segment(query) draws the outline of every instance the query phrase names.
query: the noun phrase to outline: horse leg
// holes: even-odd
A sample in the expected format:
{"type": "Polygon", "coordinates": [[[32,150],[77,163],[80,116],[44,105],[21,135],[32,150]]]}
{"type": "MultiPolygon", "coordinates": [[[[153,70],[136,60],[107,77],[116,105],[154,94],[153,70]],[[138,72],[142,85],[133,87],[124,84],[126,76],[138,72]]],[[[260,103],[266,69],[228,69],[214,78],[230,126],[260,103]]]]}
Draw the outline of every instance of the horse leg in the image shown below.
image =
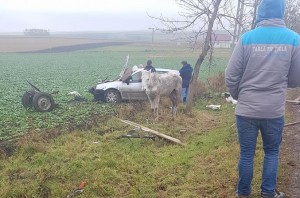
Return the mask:
{"type": "Polygon", "coordinates": [[[156,96],[154,100],[154,107],[156,116],[155,120],[158,120],[159,116],[158,109],[160,98],[159,96],[156,96]]]}
{"type": "Polygon", "coordinates": [[[152,115],[153,113],[154,115],[155,109],[154,105],[155,106],[154,104],[154,100],[152,99],[150,99],[150,103],[152,115]]]}
{"type": "Polygon", "coordinates": [[[171,96],[169,96],[172,103],[172,114],[175,114],[176,116],[176,110],[178,99],[177,95],[175,90],[173,90],[170,95],[171,96]]]}
{"type": "Polygon", "coordinates": [[[153,113],[154,109],[154,106],[153,99],[150,97],[149,96],[147,93],[148,99],[150,103],[151,112],[153,113]]]}
{"type": "Polygon", "coordinates": [[[155,102],[156,104],[156,98],[149,98],[151,109],[152,114],[155,118],[156,116],[156,107],[155,102]]]}

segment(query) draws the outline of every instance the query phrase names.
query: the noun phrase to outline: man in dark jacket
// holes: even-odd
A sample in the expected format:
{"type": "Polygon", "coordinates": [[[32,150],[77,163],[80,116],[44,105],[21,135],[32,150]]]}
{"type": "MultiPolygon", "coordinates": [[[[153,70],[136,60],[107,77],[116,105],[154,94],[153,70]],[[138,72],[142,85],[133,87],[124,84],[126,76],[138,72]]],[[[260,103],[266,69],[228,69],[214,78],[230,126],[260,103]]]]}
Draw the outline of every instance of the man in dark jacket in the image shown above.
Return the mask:
{"type": "Polygon", "coordinates": [[[243,34],[236,46],[226,69],[225,75],[226,85],[233,98],[238,100],[237,106],[235,111],[236,117],[236,123],[238,131],[238,137],[240,145],[240,157],[238,165],[238,170],[239,176],[237,190],[237,197],[248,197],[251,192],[251,185],[253,174],[253,164],[258,133],[260,130],[263,143],[264,155],[261,189],[261,197],[266,198],[281,198],[285,197],[284,193],[276,191],[279,152],[284,124],[284,116],[286,93],[288,87],[292,88],[300,86],[300,58],[299,35],[286,27],[284,21],[285,0],[262,0],[258,9],[258,13],[256,19],[256,28],[243,34]]]}
{"type": "Polygon", "coordinates": [[[182,67],[179,71],[180,75],[182,79],[182,89],[181,98],[181,102],[186,102],[188,99],[188,91],[190,82],[192,77],[193,69],[190,64],[187,63],[187,61],[183,61],[181,62],[183,66],[182,67]]]}
{"type": "Polygon", "coordinates": [[[155,66],[154,68],[152,65],[152,60],[148,60],[147,63],[147,64],[144,69],[144,70],[151,71],[152,74],[152,72],[156,72],[155,66]]]}

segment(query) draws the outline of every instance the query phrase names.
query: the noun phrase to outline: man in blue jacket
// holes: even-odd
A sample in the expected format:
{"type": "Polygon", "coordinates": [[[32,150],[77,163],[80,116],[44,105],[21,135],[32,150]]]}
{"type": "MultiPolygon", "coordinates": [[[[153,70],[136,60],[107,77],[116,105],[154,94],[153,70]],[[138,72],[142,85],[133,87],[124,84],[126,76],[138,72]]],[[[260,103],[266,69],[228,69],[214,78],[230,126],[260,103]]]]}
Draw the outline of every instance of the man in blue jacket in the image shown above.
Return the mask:
{"type": "Polygon", "coordinates": [[[231,57],[225,72],[225,77],[226,85],[233,98],[239,100],[235,111],[238,133],[238,137],[240,145],[240,157],[238,165],[238,170],[239,176],[237,190],[237,197],[248,197],[251,192],[251,185],[253,174],[253,161],[255,153],[258,131],[260,131],[263,143],[264,155],[261,189],[261,197],[265,198],[274,197],[280,198],[285,197],[284,193],[276,191],[277,176],[280,146],[282,138],[282,133],[284,125],[284,117],[286,93],[288,87],[292,88],[300,86],[300,58],[299,35],[286,27],[284,21],[285,0],[262,0],[261,4],[259,5],[255,29],[245,33],[238,42],[231,57]]]}
{"type": "Polygon", "coordinates": [[[182,89],[181,98],[181,102],[186,102],[188,99],[188,91],[190,82],[192,77],[193,69],[190,64],[187,63],[187,61],[183,61],[181,62],[183,66],[182,67],[179,71],[180,75],[182,79],[182,89]]]}
{"type": "Polygon", "coordinates": [[[154,72],[156,72],[156,70],[154,66],[152,66],[152,60],[148,60],[147,63],[147,64],[144,69],[144,70],[151,71],[151,73],[154,72]]]}

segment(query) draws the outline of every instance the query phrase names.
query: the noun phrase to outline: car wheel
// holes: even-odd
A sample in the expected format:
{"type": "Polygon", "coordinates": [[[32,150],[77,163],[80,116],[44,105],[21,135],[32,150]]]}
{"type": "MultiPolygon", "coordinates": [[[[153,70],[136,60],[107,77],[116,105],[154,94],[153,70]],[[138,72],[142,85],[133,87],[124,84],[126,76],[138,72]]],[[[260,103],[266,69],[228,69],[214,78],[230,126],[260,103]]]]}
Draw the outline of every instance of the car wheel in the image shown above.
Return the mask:
{"type": "Polygon", "coordinates": [[[22,104],[25,108],[30,108],[32,107],[32,103],[34,95],[37,93],[35,90],[28,90],[30,91],[26,91],[23,95],[21,100],[22,104]]]}
{"type": "Polygon", "coordinates": [[[121,102],[121,98],[120,93],[116,90],[111,89],[106,91],[105,90],[104,97],[105,102],[110,103],[119,103],[121,102]]]}
{"type": "Polygon", "coordinates": [[[32,103],[35,110],[39,112],[46,112],[51,111],[54,107],[55,104],[53,99],[51,95],[47,93],[42,92],[38,92],[34,95],[32,103]]]}

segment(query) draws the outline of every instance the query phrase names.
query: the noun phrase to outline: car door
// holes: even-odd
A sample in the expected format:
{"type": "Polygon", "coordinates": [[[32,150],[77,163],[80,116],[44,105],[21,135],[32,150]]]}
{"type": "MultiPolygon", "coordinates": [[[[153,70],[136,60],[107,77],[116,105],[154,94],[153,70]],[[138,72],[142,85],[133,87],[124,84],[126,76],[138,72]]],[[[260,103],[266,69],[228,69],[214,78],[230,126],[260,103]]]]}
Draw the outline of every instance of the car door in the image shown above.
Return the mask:
{"type": "Polygon", "coordinates": [[[144,90],[142,90],[141,75],[141,71],[139,71],[137,72],[132,74],[127,82],[123,82],[121,88],[120,86],[120,91],[122,95],[122,98],[126,100],[146,100],[147,98],[147,96],[144,90]]]}

